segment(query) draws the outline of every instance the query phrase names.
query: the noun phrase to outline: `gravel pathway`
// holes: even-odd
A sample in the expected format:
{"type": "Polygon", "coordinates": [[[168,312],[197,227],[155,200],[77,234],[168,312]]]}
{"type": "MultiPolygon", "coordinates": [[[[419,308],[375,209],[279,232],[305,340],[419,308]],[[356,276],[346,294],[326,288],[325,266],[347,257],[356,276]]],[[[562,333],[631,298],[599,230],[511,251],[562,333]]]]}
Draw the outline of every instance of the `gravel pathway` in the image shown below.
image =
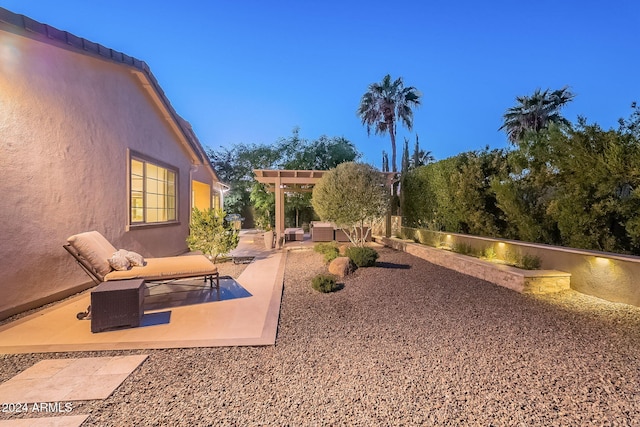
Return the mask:
{"type": "Polygon", "coordinates": [[[106,400],[74,403],[73,414],[91,414],[88,425],[111,426],[164,426],[353,425],[357,426],[416,425],[550,426],[601,425],[640,425],[640,307],[614,304],[568,291],[545,297],[526,296],[434,265],[400,252],[381,248],[378,266],[360,270],[344,281],[345,288],[333,294],[319,294],[310,288],[311,277],[325,269],[320,255],[310,251],[292,252],[288,256],[277,346],[147,351],[70,353],[0,356],[0,381],[4,381],[43,358],[101,356],[112,354],[149,354],[149,359],[106,400]]]}

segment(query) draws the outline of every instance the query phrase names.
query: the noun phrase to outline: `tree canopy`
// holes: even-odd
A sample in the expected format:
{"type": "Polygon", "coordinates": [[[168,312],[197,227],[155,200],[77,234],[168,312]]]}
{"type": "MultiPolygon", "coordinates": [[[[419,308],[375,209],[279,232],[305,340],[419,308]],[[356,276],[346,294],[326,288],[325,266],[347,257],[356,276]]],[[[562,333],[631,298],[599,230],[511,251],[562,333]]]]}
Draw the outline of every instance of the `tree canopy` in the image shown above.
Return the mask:
{"type": "Polygon", "coordinates": [[[379,219],[387,212],[389,204],[389,196],[383,175],[370,165],[351,162],[347,162],[339,165],[335,168],[324,174],[315,186],[313,191],[312,202],[315,211],[323,221],[333,222],[339,227],[352,230],[350,238],[354,244],[363,245],[369,231],[365,231],[365,225],[370,224],[379,219]]]}
{"type": "Polygon", "coordinates": [[[603,251],[640,255],[640,171],[637,166],[640,162],[640,108],[634,103],[631,117],[619,120],[619,128],[606,130],[581,118],[569,127],[550,126],[527,134],[526,139],[511,150],[488,150],[465,153],[409,171],[402,180],[404,221],[407,225],[443,230],[603,251]]]}
{"type": "Polygon", "coordinates": [[[566,86],[558,90],[552,91],[549,89],[542,91],[538,89],[530,96],[520,96],[516,98],[517,105],[508,109],[503,117],[504,123],[498,130],[504,129],[511,143],[516,144],[523,139],[527,132],[538,132],[548,127],[551,122],[557,125],[570,125],[570,122],[560,115],[560,110],[576,96],[566,86]]]}
{"type": "MultiPolygon", "coordinates": [[[[299,129],[295,128],[289,137],[280,139],[271,145],[261,144],[237,144],[229,148],[221,148],[217,150],[209,150],[208,154],[220,179],[231,187],[225,198],[225,211],[239,213],[246,218],[253,218],[254,212],[264,228],[273,222],[275,203],[273,195],[268,193],[254,178],[253,169],[295,169],[328,170],[342,163],[359,159],[361,155],[357,150],[354,144],[343,137],[335,137],[321,136],[314,140],[308,140],[300,137],[299,129]]],[[[287,196],[286,208],[287,220],[293,226],[297,226],[300,220],[309,221],[313,213],[310,206],[310,195],[304,194],[300,195],[292,194],[287,196]]]]}

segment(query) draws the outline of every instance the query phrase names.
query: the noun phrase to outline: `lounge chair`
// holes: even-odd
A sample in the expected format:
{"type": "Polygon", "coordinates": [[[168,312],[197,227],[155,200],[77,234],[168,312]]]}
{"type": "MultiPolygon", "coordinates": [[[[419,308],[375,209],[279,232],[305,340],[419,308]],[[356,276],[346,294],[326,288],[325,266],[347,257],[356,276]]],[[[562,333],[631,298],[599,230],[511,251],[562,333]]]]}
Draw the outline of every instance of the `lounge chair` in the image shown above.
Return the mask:
{"type": "Polygon", "coordinates": [[[149,282],[167,282],[184,278],[203,277],[205,281],[209,281],[212,288],[214,278],[219,289],[219,274],[216,266],[204,255],[198,255],[152,258],[146,258],[145,266],[134,266],[126,270],[119,271],[112,269],[109,260],[117,250],[103,235],[96,231],[75,234],[67,239],[68,243],[63,246],[77,261],[97,285],[102,282],[132,279],[144,279],[149,282]]]}

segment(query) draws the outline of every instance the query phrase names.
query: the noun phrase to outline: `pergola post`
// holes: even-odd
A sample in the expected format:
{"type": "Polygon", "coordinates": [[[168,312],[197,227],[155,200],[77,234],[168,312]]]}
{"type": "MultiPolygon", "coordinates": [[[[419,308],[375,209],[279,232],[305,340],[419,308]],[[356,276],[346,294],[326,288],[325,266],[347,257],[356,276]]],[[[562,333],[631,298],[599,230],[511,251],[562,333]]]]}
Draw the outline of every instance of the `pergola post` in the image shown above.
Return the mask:
{"type": "Polygon", "coordinates": [[[283,240],[285,227],[284,226],[284,185],[282,184],[282,180],[279,175],[275,180],[275,224],[276,244],[276,248],[281,248],[283,240]]]}

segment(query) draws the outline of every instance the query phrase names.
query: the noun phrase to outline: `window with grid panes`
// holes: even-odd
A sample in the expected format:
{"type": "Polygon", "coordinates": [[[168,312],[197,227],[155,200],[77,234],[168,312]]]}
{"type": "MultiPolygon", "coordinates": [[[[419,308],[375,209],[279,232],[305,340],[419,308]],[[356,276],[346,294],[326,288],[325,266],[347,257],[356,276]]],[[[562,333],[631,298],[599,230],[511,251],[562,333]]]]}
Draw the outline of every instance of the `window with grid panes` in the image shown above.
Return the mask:
{"type": "Polygon", "coordinates": [[[155,164],[148,160],[132,157],[130,178],[131,198],[130,204],[131,208],[130,217],[131,224],[147,224],[177,221],[177,199],[176,195],[177,177],[175,170],[155,164]]]}

